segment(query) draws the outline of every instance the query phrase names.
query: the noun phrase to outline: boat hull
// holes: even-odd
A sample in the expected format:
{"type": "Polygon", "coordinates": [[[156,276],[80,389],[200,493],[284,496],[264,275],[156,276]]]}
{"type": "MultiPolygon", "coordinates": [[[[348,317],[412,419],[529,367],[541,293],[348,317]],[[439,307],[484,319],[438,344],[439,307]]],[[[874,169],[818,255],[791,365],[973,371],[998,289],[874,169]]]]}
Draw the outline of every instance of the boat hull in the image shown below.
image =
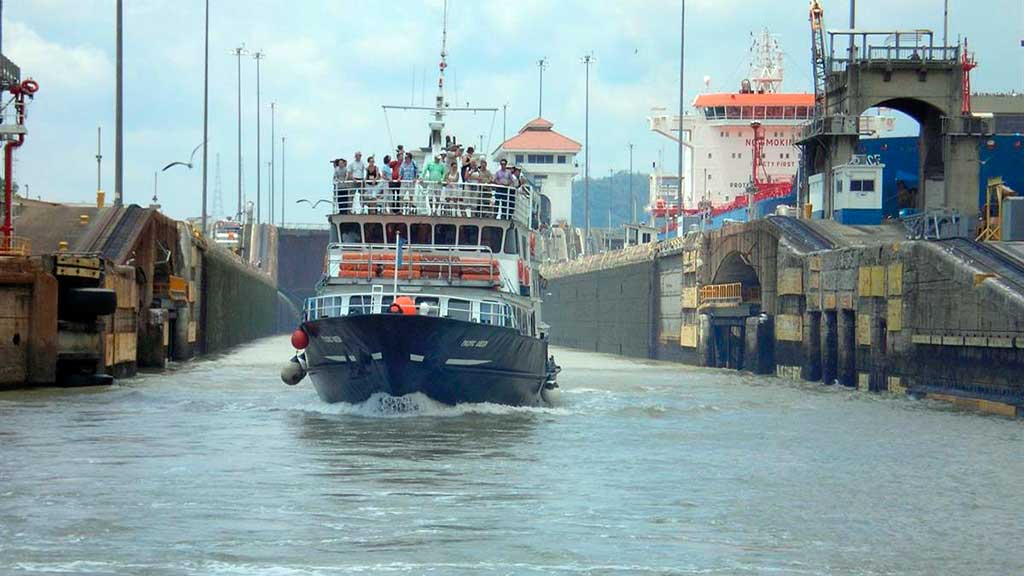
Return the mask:
{"type": "Polygon", "coordinates": [[[360,403],[377,393],[399,396],[418,392],[443,403],[485,402],[529,406],[542,404],[541,390],[544,386],[546,374],[547,341],[525,336],[510,328],[420,315],[375,314],[369,315],[328,318],[305,322],[302,327],[310,337],[305,354],[308,373],[321,399],[326,402],[360,403]]]}

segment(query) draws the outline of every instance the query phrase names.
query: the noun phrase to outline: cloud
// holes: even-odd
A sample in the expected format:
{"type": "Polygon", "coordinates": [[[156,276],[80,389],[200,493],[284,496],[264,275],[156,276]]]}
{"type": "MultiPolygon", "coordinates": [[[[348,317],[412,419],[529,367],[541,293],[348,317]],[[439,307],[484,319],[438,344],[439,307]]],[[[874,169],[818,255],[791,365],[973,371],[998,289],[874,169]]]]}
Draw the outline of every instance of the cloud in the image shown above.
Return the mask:
{"type": "Polygon", "coordinates": [[[5,51],[9,57],[21,67],[23,77],[32,77],[40,83],[42,89],[55,92],[88,90],[98,82],[111,82],[113,77],[113,64],[104,52],[94,46],[84,45],[67,46],[45,39],[33,29],[18,20],[6,24],[4,32],[5,51]]]}

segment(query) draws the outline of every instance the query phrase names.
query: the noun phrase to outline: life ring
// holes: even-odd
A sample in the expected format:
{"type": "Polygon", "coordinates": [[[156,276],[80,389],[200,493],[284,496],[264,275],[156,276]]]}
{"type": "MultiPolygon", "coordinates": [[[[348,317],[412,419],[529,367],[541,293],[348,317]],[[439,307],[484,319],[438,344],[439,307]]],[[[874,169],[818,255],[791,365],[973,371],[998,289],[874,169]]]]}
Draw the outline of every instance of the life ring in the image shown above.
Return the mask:
{"type": "Polygon", "coordinates": [[[38,82],[30,78],[23,81],[20,85],[20,90],[25,93],[31,95],[38,91],[39,87],[38,82]]]}

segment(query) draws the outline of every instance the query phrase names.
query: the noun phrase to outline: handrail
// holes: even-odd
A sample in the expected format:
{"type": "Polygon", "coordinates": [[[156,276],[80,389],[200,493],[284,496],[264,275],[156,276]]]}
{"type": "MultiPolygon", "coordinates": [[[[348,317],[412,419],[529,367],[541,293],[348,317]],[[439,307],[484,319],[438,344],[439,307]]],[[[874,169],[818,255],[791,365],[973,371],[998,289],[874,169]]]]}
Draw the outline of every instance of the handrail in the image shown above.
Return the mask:
{"type": "Polygon", "coordinates": [[[699,307],[710,306],[735,305],[747,302],[759,302],[761,297],[760,286],[744,286],[741,282],[730,283],[701,286],[699,292],[699,307]]]}
{"type": "Polygon", "coordinates": [[[27,256],[31,254],[31,242],[28,238],[15,236],[5,238],[0,236],[0,256],[27,256]]]}
{"type": "Polygon", "coordinates": [[[362,180],[334,180],[334,212],[338,214],[389,214],[454,217],[459,218],[490,218],[498,220],[514,220],[530,227],[533,208],[533,193],[529,186],[515,187],[493,184],[428,182],[423,180],[381,181],[372,183],[362,180]]]}
{"type": "MultiPolygon", "coordinates": [[[[513,309],[519,308],[523,313],[527,312],[514,303],[498,299],[488,299],[465,297],[453,297],[445,294],[429,293],[417,293],[415,294],[399,294],[413,298],[423,298],[436,299],[439,305],[444,300],[447,305],[453,300],[470,304],[470,317],[473,322],[517,328],[517,322],[513,309]],[[480,307],[485,304],[494,307],[485,313],[480,307]],[[475,309],[477,314],[471,313],[475,309]]],[[[356,294],[330,294],[311,297],[306,299],[303,305],[303,320],[339,317],[352,314],[353,308],[351,297],[357,297],[370,300],[368,305],[364,299],[355,307],[360,310],[359,314],[373,314],[373,293],[360,293],[356,294]]],[[[424,309],[417,307],[416,315],[440,316],[440,306],[424,309]]],[[[388,306],[393,300],[392,295],[382,295],[379,313],[389,313],[388,306]]]]}

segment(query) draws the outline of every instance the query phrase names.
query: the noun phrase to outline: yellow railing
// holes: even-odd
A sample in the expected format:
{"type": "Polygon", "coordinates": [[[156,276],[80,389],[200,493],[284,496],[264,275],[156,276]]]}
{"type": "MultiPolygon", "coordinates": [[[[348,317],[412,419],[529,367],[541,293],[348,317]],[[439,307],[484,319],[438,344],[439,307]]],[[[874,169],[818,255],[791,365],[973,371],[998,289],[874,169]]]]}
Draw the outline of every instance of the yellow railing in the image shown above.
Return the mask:
{"type": "Polygon", "coordinates": [[[16,237],[4,238],[0,237],[0,256],[28,256],[31,252],[31,243],[27,238],[21,237],[16,237]]]}
{"type": "Polygon", "coordinates": [[[760,301],[761,294],[759,286],[745,286],[741,283],[729,283],[725,284],[709,285],[700,287],[700,306],[733,306],[748,302],[756,302],[760,301]]]}

